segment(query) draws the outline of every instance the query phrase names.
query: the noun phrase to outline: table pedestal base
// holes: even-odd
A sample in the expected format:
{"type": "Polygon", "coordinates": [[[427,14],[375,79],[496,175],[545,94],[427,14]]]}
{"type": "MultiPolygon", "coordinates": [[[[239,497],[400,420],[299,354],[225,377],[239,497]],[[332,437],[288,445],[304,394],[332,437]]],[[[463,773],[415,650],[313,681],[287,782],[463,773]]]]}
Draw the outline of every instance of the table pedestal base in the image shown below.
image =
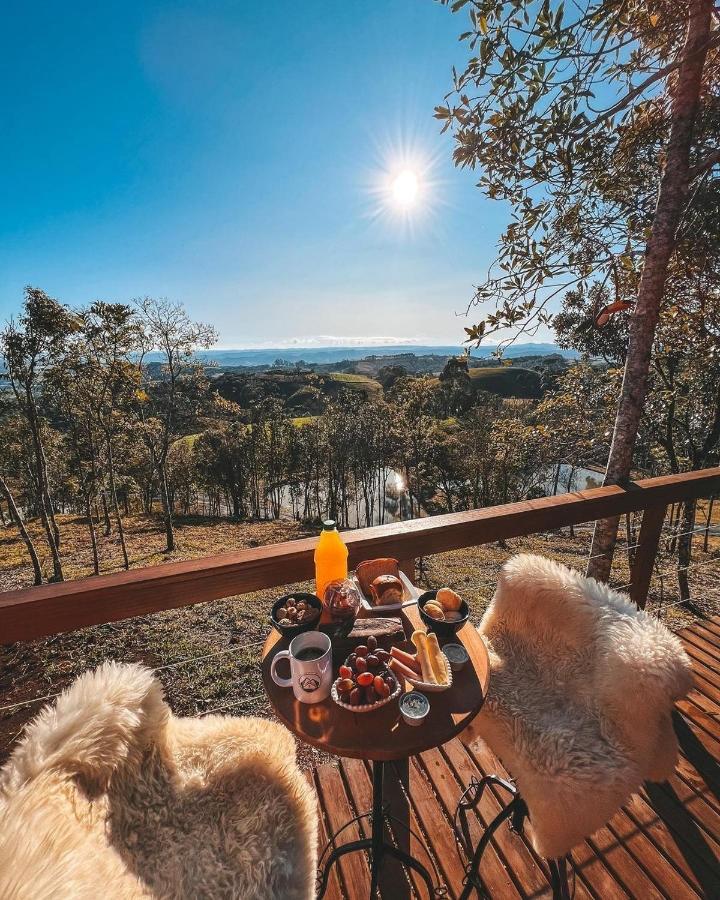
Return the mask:
{"type": "Polygon", "coordinates": [[[324,896],[331,868],[340,858],[349,853],[368,850],[370,854],[370,900],[376,896],[380,869],[385,855],[390,856],[400,861],[403,866],[413,869],[423,879],[431,896],[444,897],[448,894],[445,886],[436,886],[432,876],[425,866],[400,848],[385,840],[384,833],[386,824],[393,822],[409,831],[409,825],[389,815],[383,804],[384,763],[380,761],[373,761],[373,807],[371,812],[358,816],[347,823],[329,840],[319,860],[317,894],[318,900],[324,896]],[[371,818],[371,837],[352,841],[330,850],[332,845],[341,832],[352,824],[366,818],[371,818]]]}

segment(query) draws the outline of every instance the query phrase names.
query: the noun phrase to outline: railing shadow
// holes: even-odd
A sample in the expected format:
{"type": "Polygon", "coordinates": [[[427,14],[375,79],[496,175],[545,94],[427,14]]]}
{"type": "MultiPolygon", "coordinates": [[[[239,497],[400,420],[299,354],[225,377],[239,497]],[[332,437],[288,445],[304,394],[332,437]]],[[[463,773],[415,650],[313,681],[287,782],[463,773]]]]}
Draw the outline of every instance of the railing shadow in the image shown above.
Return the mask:
{"type": "MultiPolygon", "coordinates": [[[[719,897],[720,885],[720,876],[714,851],[705,834],[670,783],[659,784],[647,782],[645,788],[650,804],[660,820],[665,824],[676,846],[699,885],[705,897],[719,897]]],[[[676,711],[673,715],[674,728],[683,754],[703,778],[710,792],[717,797],[720,780],[720,766],[695,735],[682,715],[676,711]]]]}
{"type": "Polygon", "coordinates": [[[707,785],[708,791],[720,802],[720,764],[704,746],[695,734],[683,716],[676,709],[673,714],[673,725],[682,753],[702,777],[707,785]]]}

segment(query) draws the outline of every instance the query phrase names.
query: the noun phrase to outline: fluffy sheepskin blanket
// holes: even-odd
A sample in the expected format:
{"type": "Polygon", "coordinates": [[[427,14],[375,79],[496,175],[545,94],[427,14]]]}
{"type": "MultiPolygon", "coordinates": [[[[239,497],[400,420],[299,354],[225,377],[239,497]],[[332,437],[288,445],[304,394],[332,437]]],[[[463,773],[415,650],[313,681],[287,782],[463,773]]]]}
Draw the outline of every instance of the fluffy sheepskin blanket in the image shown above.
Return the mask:
{"type": "Polygon", "coordinates": [[[480,736],[500,758],[517,783],[529,809],[531,839],[538,853],[548,858],[562,857],[576,844],[605,824],[643,780],[662,781],[673,772],[678,752],[671,717],[674,701],[684,696],[691,686],[691,666],[678,638],[620,594],[557,563],[535,555],[519,555],[508,561],[501,571],[496,593],[479,626],[490,650],[491,674],[488,700],[466,739],[480,736]]]}
{"type": "Polygon", "coordinates": [[[102,897],[123,900],[154,898],[286,898],[304,900],[314,893],[317,829],[315,796],[296,766],[294,740],[285,728],[262,719],[215,716],[197,719],[174,718],[163,700],[162,688],[149,670],[139,666],[108,663],[82,676],[30,724],[8,763],[0,772],[0,896],[5,900],[92,900],[102,897]]]}

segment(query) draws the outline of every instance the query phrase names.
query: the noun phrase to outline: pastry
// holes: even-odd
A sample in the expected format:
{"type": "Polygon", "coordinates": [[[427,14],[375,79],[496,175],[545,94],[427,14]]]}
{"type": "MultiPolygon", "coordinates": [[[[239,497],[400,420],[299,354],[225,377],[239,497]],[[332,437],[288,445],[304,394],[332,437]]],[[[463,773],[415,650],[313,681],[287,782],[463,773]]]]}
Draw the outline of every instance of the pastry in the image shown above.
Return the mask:
{"type": "Polygon", "coordinates": [[[362,562],[355,568],[355,574],[361,589],[363,593],[367,598],[371,598],[371,585],[375,578],[382,575],[392,575],[399,579],[399,572],[398,561],[393,558],[379,558],[362,562]]]}
{"type": "Polygon", "coordinates": [[[383,574],[375,578],[370,585],[370,590],[373,601],[376,605],[383,605],[399,603],[403,601],[403,588],[402,583],[398,577],[390,574],[383,574]]]}

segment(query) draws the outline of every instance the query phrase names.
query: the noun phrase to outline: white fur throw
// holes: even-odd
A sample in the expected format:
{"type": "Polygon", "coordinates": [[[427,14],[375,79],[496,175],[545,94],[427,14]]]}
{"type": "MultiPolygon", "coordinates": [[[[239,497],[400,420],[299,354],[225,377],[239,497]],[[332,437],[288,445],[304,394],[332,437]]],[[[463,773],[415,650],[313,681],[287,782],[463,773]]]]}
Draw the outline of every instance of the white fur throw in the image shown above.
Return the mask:
{"type": "Polygon", "coordinates": [[[173,718],[163,699],[162,688],[150,671],[140,666],[108,663],[84,675],[29,724],[21,741],[0,774],[0,896],[5,900],[138,900],[142,898],[223,898],[304,900],[313,896],[317,837],[316,802],[312,790],[295,765],[295,741],[286,729],[263,719],[214,716],[198,719],[173,718]]]}
{"type": "Polygon", "coordinates": [[[500,758],[515,780],[529,808],[531,838],[538,853],[548,858],[562,857],[576,844],[605,824],[643,780],[661,781],[670,776],[677,761],[677,744],[671,718],[674,701],[684,696],[692,684],[691,666],[678,638],[620,594],[557,563],[534,555],[518,555],[507,562],[501,572],[496,593],[479,626],[490,650],[491,674],[488,700],[464,740],[480,736],[500,758]]]}

